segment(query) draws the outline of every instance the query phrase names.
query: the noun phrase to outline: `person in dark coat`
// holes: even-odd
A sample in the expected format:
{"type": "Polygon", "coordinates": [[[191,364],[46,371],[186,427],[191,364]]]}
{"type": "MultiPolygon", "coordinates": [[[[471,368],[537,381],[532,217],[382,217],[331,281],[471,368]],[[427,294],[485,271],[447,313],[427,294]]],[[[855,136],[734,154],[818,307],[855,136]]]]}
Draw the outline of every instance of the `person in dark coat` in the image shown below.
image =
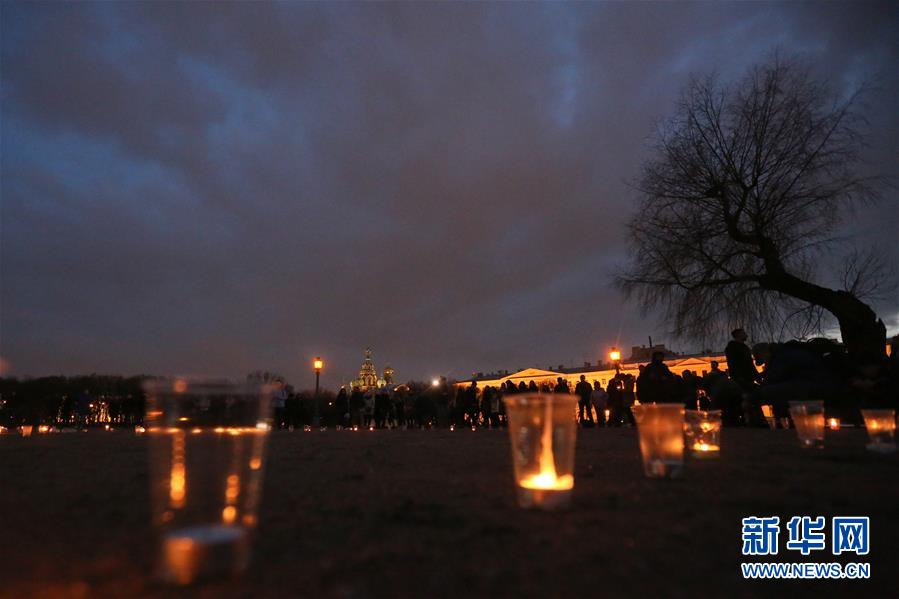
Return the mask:
{"type": "Polygon", "coordinates": [[[335,400],[335,406],[337,417],[336,419],[338,426],[347,427],[349,423],[349,401],[345,386],[341,387],[335,400]]]}
{"type": "Polygon", "coordinates": [[[566,394],[570,394],[570,389],[568,384],[563,377],[557,377],[557,383],[554,389],[554,393],[566,394]]]}
{"type": "Polygon", "coordinates": [[[760,380],[760,376],[753,361],[753,355],[746,343],[748,336],[742,328],[732,330],[732,339],[726,346],[725,353],[730,378],[740,385],[744,390],[750,392],[754,390],[760,380]]]}
{"type": "Polygon", "coordinates": [[[830,390],[836,387],[837,383],[828,371],[822,358],[803,344],[798,342],[790,342],[782,344],[758,343],[752,349],[758,364],[766,366],[759,395],[763,404],[771,404],[776,418],[784,418],[788,416],[788,402],[797,400],[824,399],[830,394],[830,390]]]}
{"type": "Polygon", "coordinates": [[[592,413],[591,398],[593,390],[591,385],[586,381],[586,377],[582,374],[579,381],[575,387],[575,393],[578,397],[578,419],[582,426],[592,427],[595,423],[592,413]]]}
{"type": "Polygon", "coordinates": [[[364,398],[361,389],[358,387],[354,387],[349,398],[350,418],[350,422],[351,426],[362,427],[363,425],[364,398]]]}
{"type": "Polygon", "coordinates": [[[651,362],[641,369],[639,377],[636,382],[639,399],[641,403],[656,403],[675,402],[680,400],[675,393],[677,381],[675,376],[664,362],[664,352],[653,352],[651,362]]]}

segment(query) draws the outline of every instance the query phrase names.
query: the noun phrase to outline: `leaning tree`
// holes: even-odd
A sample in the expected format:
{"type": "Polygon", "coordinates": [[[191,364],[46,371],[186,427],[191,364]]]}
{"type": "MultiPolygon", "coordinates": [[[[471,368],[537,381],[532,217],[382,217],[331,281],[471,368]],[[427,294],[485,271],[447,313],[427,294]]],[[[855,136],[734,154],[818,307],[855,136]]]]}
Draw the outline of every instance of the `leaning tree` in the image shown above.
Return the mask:
{"type": "Polygon", "coordinates": [[[741,325],[760,337],[780,338],[785,330],[803,336],[820,327],[828,311],[838,322],[845,345],[850,353],[884,353],[886,327],[864,299],[886,280],[876,253],[849,252],[842,260],[842,286],[823,283],[819,266],[831,259],[839,246],[837,234],[844,212],[856,203],[878,199],[876,179],[860,175],[863,121],[857,109],[859,93],[839,99],[799,64],[776,60],[754,68],[740,81],[730,86],[714,76],[695,79],[685,88],[673,117],[661,124],[654,139],[652,156],[644,164],[636,186],[641,196],[639,209],[628,224],[633,253],[631,261],[616,278],[617,284],[647,310],[662,309],[678,336],[704,340],[720,336],[723,331],[741,325]]]}

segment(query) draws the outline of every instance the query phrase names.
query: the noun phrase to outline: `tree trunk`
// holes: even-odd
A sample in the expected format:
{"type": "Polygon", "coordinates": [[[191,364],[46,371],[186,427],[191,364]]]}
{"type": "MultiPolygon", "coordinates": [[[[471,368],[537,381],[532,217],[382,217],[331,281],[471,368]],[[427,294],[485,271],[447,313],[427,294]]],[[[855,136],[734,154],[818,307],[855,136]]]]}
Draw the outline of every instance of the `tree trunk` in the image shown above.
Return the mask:
{"type": "Polygon", "coordinates": [[[780,292],[824,308],[836,317],[839,324],[843,342],[849,354],[868,358],[885,355],[886,347],[886,327],[869,306],[857,297],[846,291],[829,289],[803,280],[788,273],[781,267],[769,268],[769,273],[759,278],[762,287],[780,292]]]}
{"type": "Polygon", "coordinates": [[[850,354],[866,357],[885,356],[886,340],[886,327],[869,306],[851,294],[845,291],[835,291],[833,300],[830,305],[822,306],[832,313],[838,320],[844,345],[850,354]]]}

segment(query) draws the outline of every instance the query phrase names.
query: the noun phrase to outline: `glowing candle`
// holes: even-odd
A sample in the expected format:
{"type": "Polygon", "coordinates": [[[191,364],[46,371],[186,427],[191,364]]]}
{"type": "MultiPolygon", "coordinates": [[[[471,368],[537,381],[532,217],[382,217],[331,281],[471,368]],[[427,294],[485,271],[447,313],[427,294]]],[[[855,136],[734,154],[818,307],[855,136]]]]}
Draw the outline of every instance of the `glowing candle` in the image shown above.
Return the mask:
{"type": "Polygon", "coordinates": [[[835,431],[840,429],[840,420],[837,418],[829,418],[828,421],[828,426],[830,430],[834,430],[835,431]]]}
{"type": "Polygon", "coordinates": [[[232,575],[245,567],[248,552],[247,533],[242,527],[219,525],[208,525],[188,528],[175,531],[166,535],[163,541],[163,568],[162,577],[169,582],[181,585],[190,584],[204,579],[232,575]]]}
{"type": "Polygon", "coordinates": [[[644,467],[644,475],[651,478],[672,478],[679,477],[683,468],[684,434],[684,408],[678,404],[645,404],[632,407],[637,425],[639,441],[644,467]]]}
{"type": "Polygon", "coordinates": [[[891,453],[896,451],[896,445],[894,441],[896,426],[896,415],[895,410],[889,409],[863,409],[862,413],[869,436],[870,442],[867,446],[868,449],[879,453],[891,453]]]}
{"type": "Polygon", "coordinates": [[[509,419],[513,458],[520,506],[526,508],[555,509],[567,506],[574,486],[573,469],[575,435],[577,430],[575,418],[569,417],[578,399],[574,396],[556,394],[552,395],[528,394],[505,399],[509,419]]]}
{"type": "Polygon", "coordinates": [[[824,448],[824,435],[825,425],[823,401],[798,401],[789,403],[791,416],[795,426],[801,447],[806,448],[824,448]]]}
{"type": "Polygon", "coordinates": [[[685,411],[684,432],[688,446],[693,456],[698,458],[717,457],[720,453],[721,410],[712,411],[692,410],[685,411]]]}
{"type": "Polygon", "coordinates": [[[265,455],[265,445],[270,430],[266,421],[271,404],[268,388],[214,381],[195,381],[184,384],[182,390],[173,389],[171,382],[145,382],[148,405],[145,422],[149,445],[151,490],[154,523],[158,528],[160,542],[157,571],[163,580],[177,584],[190,584],[205,578],[220,578],[244,571],[248,562],[251,533],[256,524],[265,455]],[[206,411],[204,407],[219,402],[232,410],[206,411]]]}

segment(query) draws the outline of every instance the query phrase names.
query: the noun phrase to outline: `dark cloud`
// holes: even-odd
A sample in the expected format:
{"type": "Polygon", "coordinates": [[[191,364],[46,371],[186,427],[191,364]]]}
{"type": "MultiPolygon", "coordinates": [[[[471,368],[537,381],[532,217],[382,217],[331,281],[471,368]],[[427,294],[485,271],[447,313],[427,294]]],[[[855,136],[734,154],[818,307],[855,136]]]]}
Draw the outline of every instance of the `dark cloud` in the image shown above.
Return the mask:
{"type": "MultiPolygon", "coordinates": [[[[655,121],[670,113],[679,88],[692,73],[716,71],[733,78],[775,50],[802,54],[840,89],[870,78],[880,85],[869,97],[872,166],[895,173],[897,151],[896,6],[891,3],[678,3],[524,4],[188,3],[2,4],[2,352],[17,373],[104,371],[238,373],[263,366],[302,381],[313,354],[327,357],[329,385],[352,376],[365,346],[374,346],[379,367],[389,360],[402,378],[597,359],[611,345],[666,339],[664,326],[638,315],[609,284],[608,272],[626,256],[622,227],[635,201],[626,181],[635,175],[655,121]]],[[[859,215],[852,225],[867,238],[886,241],[897,225],[895,213],[880,207],[859,215]]],[[[894,320],[895,302],[885,301],[880,310],[894,320]]]]}

